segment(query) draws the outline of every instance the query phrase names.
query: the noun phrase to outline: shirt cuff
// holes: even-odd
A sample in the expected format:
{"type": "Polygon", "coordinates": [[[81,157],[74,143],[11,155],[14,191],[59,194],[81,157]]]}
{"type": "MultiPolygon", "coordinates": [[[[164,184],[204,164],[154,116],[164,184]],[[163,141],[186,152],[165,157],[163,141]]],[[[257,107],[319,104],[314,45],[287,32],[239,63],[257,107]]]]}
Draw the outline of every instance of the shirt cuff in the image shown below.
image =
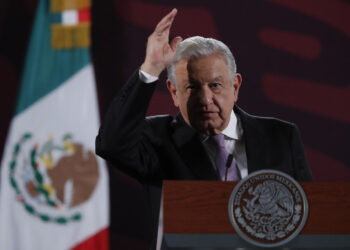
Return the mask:
{"type": "Polygon", "coordinates": [[[149,83],[154,82],[160,78],[157,77],[152,75],[145,72],[141,70],[139,70],[139,76],[140,80],[146,83],[149,83]]]}

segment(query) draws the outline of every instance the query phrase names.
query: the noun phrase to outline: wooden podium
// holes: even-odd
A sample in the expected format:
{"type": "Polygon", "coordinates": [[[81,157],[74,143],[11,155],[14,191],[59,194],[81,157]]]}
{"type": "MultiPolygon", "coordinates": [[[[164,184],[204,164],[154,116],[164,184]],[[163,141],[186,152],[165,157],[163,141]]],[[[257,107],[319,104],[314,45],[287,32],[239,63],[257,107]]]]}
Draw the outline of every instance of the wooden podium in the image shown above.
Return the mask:
{"type": "MultiPolygon", "coordinates": [[[[237,182],[203,181],[165,181],[163,185],[162,202],[162,207],[163,219],[161,220],[163,233],[162,240],[163,249],[216,249],[257,248],[243,240],[238,236],[230,222],[228,214],[228,204],[230,195],[237,182]]],[[[350,182],[302,182],[301,185],[306,193],[309,205],[309,215],[306,223],[300,234],[294,239],[283,246],[283,248],[296,249],[304,248],[325,249],[350,249],[350,182]]]]}

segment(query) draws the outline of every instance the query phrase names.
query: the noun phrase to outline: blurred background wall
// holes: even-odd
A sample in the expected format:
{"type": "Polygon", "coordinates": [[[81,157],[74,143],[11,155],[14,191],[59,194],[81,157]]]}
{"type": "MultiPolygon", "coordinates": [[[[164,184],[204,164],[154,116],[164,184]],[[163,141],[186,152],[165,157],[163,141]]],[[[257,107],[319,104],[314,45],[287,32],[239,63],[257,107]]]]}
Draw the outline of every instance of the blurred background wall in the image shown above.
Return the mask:
{"type": "MultiPolygon", "coordinates": [[[[171,35],[186,37],[197,35],[216,38],[226,43],[231,49],[236,59],[239,71],[243,77],[243,84],[241,88],[238,105],[251,114],[277,117],[297,124],[301,132],[308,160],[316,181],[350,181],[350,175],[350,36],[350,0],[306,0],[302,1],[282,0],[219,0],[215,1],[161,0],[146,1],[126,0],[95,0],[92,9],[92,57],[95,67],[101,118],[102,118],[114,96],[128,78],[141,64],[144,57],[147,38],[160,18],[175,6],[179,10],[171,35]]],[[[24,59],[38,0],[2,0],[0,10],[0,73],[1,81],[0,104],[1,123],[0,134],[0,158],[2,153],[14,107],[24,59]]],[[[112,249],[147,249],[150,237],[148,223],[143,207],[144,202],[140,186],[136,181],[115,170],[110,170],[111,178],[112,214],[111,239],[112,249]]],[[[173,106],[164,83],[158,86],[148,114],[170,113],[175,115],[177,111],[173,106]]],[[[160,77],[164,81],[166,76],[160,77]]]]}

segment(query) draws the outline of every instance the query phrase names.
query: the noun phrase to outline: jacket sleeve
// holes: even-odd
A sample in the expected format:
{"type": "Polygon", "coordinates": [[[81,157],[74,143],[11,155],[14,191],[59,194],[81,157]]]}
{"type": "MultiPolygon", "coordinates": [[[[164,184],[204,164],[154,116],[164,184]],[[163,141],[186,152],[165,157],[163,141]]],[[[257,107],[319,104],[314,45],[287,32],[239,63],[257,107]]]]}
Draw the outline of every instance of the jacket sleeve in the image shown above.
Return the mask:
{"type": "Polygon", "coordinates": [[[120,170],[142,181],[152,178],[154,179],[158,172],[158,158],[153,145],[159,143],[154,135],[151,127],[145,119],[146,113],[151,99],[156,86],[157,81],[152,83],[144,83],[139,78],[138,71],[136,71],[129,80],[122,88],[114,99],[105,116],[96,139],[96,154],[100,156],[112,164],[120,170]]]}
{"type": "Polygon", "coordinates": [[[291,148],[292,150],[294,170],[296,175],[296,179],[299,181],[312,181],[313,179],[310,169],[308,165],[301,138],[299,130],[296,126],[293,126],[292,132],[291,135],[291,148]]]}

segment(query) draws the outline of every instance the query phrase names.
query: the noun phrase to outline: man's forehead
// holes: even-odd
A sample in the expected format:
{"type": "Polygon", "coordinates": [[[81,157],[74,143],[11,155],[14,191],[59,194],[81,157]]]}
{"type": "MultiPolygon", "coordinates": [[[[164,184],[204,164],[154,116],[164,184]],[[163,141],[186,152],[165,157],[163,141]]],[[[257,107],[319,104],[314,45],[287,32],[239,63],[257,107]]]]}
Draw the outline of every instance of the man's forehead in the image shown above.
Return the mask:
{"type": "Polygon", "coordinates": [[[225,73],[229,71],[226,62],[222,56],[215,54],[211,54],[211,55],[193,59],[182,59],[176,63],[175,74],[179,77],[187,79],[193,77],[195,75],[201,77],[201,76],[206,77],[206,80],[214,81],[223,80],[225,73]],[[218,68],[217,61],[221,61],[218,68]],[[200,61],[201,63],[200,65],[196,64],[200,61]],[[196,75],[196,73],[200,73],[200,75],[196,75]],[[202,60],[204,59],[210,59],[208,60],[202,60]],[[211,60],[214,58],[215,61],[211,60]],[[224,65],[220,64],[223,63],[224,65]]]}
{"type": "Polygon", "coordinates": [[[202,63],[208,66],[214,65],[213,64],[214,61],[217,62],[223,63],[227,68],[228,66],[224,56],[219,53],[212,53],[214,54],[206,55],[205,55],[198,57],[184,58],[178,61],[175,66],[177,68],[185,68],[183,67],[191,68],[199,63],[202,63]]]}

